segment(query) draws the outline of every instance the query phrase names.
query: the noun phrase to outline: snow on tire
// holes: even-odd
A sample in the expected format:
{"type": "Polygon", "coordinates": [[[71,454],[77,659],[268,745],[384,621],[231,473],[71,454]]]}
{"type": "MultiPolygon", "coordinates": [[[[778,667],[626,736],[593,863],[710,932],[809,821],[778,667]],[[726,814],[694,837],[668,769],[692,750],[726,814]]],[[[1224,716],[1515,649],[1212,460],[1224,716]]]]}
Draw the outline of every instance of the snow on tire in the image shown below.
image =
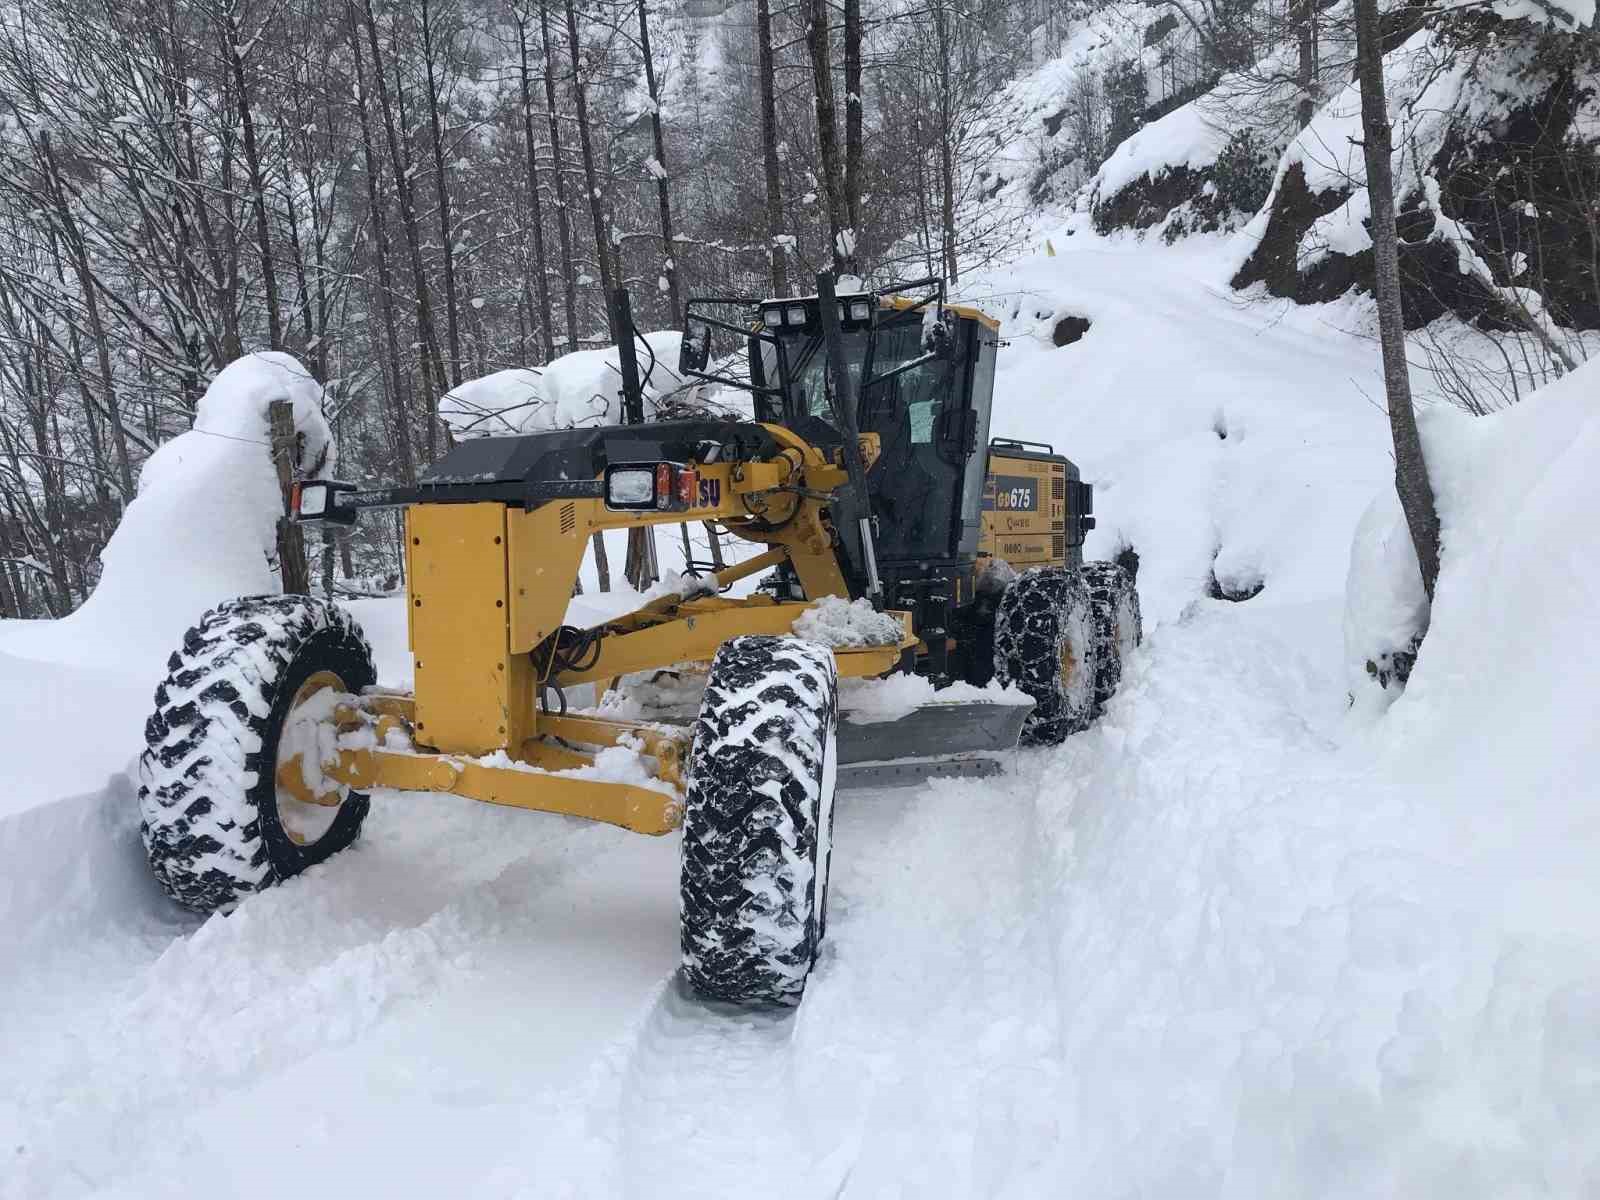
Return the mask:
{"type": "Polygon", "coordinates": [[[1095,699],[1094,710],[1096,716],[1115,693],[1121,680],[1124,663],[1142,641],[1142,621],[1139,599],[1134,579],[1126,569],[1113,561],[1094,561],[1083,564],[1081,572],[1089,593],[1096,646],[1095,699]]]}
{"type": "Polygon", "coordinates": [[[830,648],[793,636],[734,637],[717,650],[694,729],[687,779],[681,858],[681,943],[683,976],[701,996],[741,1004],[798,1004],[817,955],[824,930],[836,770],[837,678],[830,648]]]}
{"type": "Polygon", "coordinates": [[[1033,698],[1036,704],[1023,726],[1021,741],[1029,745],[1054,745],[1090,724],[1095,710],[1096,651],[1090,594],[1077,568],[1035,567],[1021,574],[1004,592],[995,616],[995,677],[1003,684],[1016,686],[1033,698]]]}
{"type": "Polygon", "coordinates": [[[355,840],[370,805],[366,795],[343,788],[329,794],[337,804],[305,804],[277,788],[278,749],[293,709],[301,713],[306,696],[317,691],[358,692],[376,680],[370,647],[356,622],[338,606],[302,595],[241,598],[214,609],[186,633],[181,648],[168,659],[168,675],[155,692],[155,711],[145,726],[147,748],[140,759],[142,834],[151,868],[166,892],[183,905],[202,912],[227,911],[244,898],[325,859],[355,840]]]}

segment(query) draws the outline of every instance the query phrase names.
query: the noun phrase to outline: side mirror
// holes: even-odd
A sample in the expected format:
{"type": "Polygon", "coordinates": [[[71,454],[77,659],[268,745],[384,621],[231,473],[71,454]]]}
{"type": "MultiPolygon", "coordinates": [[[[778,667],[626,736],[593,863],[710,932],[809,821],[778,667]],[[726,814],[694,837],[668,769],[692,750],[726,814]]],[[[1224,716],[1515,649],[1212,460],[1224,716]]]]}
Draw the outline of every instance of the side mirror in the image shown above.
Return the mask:
{"type": "Polygon", "coordinates": [[[710,357],[711,327],[704,325],[700,326],[697,337],[692,319],[686,322],[687,327],[683,335],[680,347],[678,375],[691,375],[706,370],[710,357]]]}
{"type": "Polygon", "coordinates": [[[941,311],[924,322],[922,334],[922,345],[926,353],[947,359],[954,356],[956,341],[951,323],[941,311]]]}

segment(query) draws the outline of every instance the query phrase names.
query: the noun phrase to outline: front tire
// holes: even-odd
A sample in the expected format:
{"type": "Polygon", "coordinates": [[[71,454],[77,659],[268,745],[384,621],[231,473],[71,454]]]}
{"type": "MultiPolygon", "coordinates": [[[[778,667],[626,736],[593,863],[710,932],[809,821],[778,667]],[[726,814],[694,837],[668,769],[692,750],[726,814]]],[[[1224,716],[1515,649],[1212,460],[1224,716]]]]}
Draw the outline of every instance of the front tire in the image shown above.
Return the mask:
{"type": "Polygon", "coordinates": [[[682,836],[680,929],[683,974],[702,997],[744,1005],[798,1005],[824,933],[836,768],[837,679],[833,653],[825,646],[793,637],[764,635],[733,638],[719,649],[711,666],[690,752],[682,836]]]}
{"type": "Polygon", "coordinates": [[[1110,561],[1091,561],[1080,568],[1090,596],[1096,646],[1096,666],[1094,711],[1097,717],[1120,684],[1125,663],[1142,641],[1142,619],[1138,594],[1133,576],[1118,563],[1110,561]]]}
{"type": "Polygon", "coordinates": [[[1006,588],[997,610],[994,638],[995,676],[1002,684],[1014,685],[1034,699],[1035,706],[1023,725],[1020,741],[1026,745],[1055,745],[1088,726],[1095,712],[1096,648],[1090,594],[1077,568],[1045,567],[1028,569],[1006,588]]]}
{"type": "Polygon", "coordinates": [[[356,693],[376,681],[371,650],[356,621],[336,605],[305,596],[291,595],[237,599],[205,614],[168,661],[169,674],[154,694],[156,707],[146,726],[147,748],[140,760],[142,834],[151,868],[165,891],[181,904],[201,912],[228,911],[245,898],[328,858],[354,841],[370,806],[367,795],[325,783],[321,790],[291,778],[291,787],[279,787],[280,747],[288,730],[292,750],[316,750],[318,739],[332,735],[326,693],[356,693]]]}

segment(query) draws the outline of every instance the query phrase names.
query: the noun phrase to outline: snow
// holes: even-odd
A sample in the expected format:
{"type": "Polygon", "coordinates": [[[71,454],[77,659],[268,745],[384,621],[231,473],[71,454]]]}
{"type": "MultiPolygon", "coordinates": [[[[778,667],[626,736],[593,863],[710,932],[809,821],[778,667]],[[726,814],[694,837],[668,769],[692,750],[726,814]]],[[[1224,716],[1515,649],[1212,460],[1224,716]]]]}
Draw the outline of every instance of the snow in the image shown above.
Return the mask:
{"type": "Polygon", "coordinates": [[[841,597],[824,597],[807,608],[793,623],[794,632],[801,637],[832,647],[859,647],[897,644],[905,634],[900,619],[874,609],[870,601],[863,598],[852,601],[841,597]]]}
{"type": "Polygon", "coordinates": [[[1101,196],[1109,198],[1145,176],[1155,180],[1175,167],[1199,168],[1213,164],[1226,142],[1231,130],[1208,118],[1199,105],[1190,103],[1181,107],[1138,130],[1116,148],[1100,169],[1094,185],[1101,196]]]}
{"type": "MultiPolygon", "coordinates": [[[[1495,0],[1490,7],[1499,16],[1508,20],[1523,19],[1564,32],[1571,32],[1594,25],[1596,8],[1595,0],[1495,0]]],[[[1475,0],[1452,0],[1446,7],[1464,7],[1473,4],[1475,0]]]]}
{"type": "Polygon", "coordinates": [[[938,689],[925,677],[909,674],[896,674],[883,678],[847,678],[839,680],[839,706],[854,725],[893,722],[929,705],[983,703],[1018,706],[1033,704],[1032,699],[1018,689],[995,682],[981,688],[959,681],[938,689]]]}
{"type": "Polygon", "coordinates": [[[1402,690],[1397,681],[1379,679],[1369,663],[1382,670],[1387,656],[1410,651],[1414,637],[1427,631],[1428,604],[1413,543],[1393,485],[1383,487],[1359,522],[1352,543],[1344,617],[1345,674],[1352,700],[1365,710],[1382,709],[1402,690]]]}
{"type": "Polygon", "coordinates": [[[270,455],[268,404],[278,399],[291,401],[296,432],[306,438],[300,473],[309,476],[333,474],[331,432],[321,413],[322,390],[303,365],[282,351],[246,355],[220,372],[199,401],[193,429],[160,447],[143,466],[137,495],[101,556],[104,571],[92,595],[77,611],[61,621],[29,623],[0,631],[0,653],[94,669],[127,661],[138,662],[152,692],[162,664],[187,628],[220,599],[279,590],[271,563],[283,501],[270,455]]]}
{"type": "MultiPolygon", "coordinates": [[[[560,356],[542,368],[511,368],[463,382],[440,399],[440,417],[460,436],[488,436],[535,432],[583,425],[622,424],[621,381],[618,351],[614,346],[601,349],[576,351],[560,356]]],[[[647,406],[687,382],[676,371],[682,334],[673,330],[645,334],[636,345],[647,406]]]]}
{"type": "MultiPolygon", "coordinates": [[[[1,1197],[281,1195],[283,1173],[259,1169],[266,1143],[317,1193],[610,1196],[789,1195],[1264,1197],[1592,1195],[1600,1178],[1600,1041],[1593,1016],[1600,1001],[1600,733],[1593,719],[1600,605],[1600,425],[1592,366],[1495,417],[1423,414],[1444,526],[1443,574],[1414,674],[1392,704],[1347,706],[1346,635],[1401,630],[1415,599],[1386,491],[1392,471],[1369,313],[1356,302],[1318,308],[1240,302],[1225,289],[1239,243],[1201,237],[1172,248],[1096,238],[1078,216],[1036,232],[1058,249],[962,280],[965,294],[1004,318],[994,434],[1053,440],[1097,487],[1090,557],[1135,549],[1148,633],[1100,723],[1054,750],[1024,750],[1008,775],[838,799],[827,948],[797,1013],[734,1013],[692,1001],[677,985],[677,843],[438,795],[378,794],[361,842],[331,862],[206,922],[173,910],[146,878],[126,765],[161,661],[143,655],[141,631],[85,662],[58,625],[0,624],[0,703],[0,764],[23,809],[0,815],[1,1197]],[[1094,320],[1084,339],[1055,349],[1049,331],[1065,311],[1094,320]],[[1211,580],[1265,585],[1241,604],[1207,598],[1211,580]]],[[[403,602],[359,601],[385,686],[409,674],[403,602]]],[[[592,621],[638,596],[577,597],[570,620],[592,621]]]]}

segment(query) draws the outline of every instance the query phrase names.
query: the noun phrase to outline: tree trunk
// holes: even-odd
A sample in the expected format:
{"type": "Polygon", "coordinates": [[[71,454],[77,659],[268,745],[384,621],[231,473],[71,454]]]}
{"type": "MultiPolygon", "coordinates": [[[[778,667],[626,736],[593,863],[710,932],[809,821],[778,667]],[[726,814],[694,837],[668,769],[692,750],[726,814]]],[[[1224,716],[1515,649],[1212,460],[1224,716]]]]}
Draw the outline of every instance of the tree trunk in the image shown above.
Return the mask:
{"type": "Polygon", "coordinates": [[[440,119],[438,89],[434,74],[434,55],[430,0],[419,0],[421,25],[423,36],[431,138],[443,257],[447,334],[451,387],[461,384],[461,358],[458,316],[458,308],[449,191],[445,171],[442,124],[440,119]]]}
{"type": "Polygon", "coordinates": [[[301,526],[289,517],[296,442],[291,405],[288,401],[276,400],[269,405],[272,453],[283,501],[283,514],[279,517],[277,527],[277,544],[282,589],[285,594],[309,594],[309,574],[301,526]]]}
{"type": "Polygon", "coordinates": [[[91,334],[95,342],[103,402],[118,462],[119,481],[125,503],[132,499],[136,491],[126,435],[119,406],[107,339],[101,314],[95,281],[81,231],[70,209],[54,158],[49,132],[41,131],[39,140],[49,177],[49,186],[83,297],[91,334]]]}
{"type": "Polygon", "coordinates": [[[1439,570],[1440,552],[1440,526],[1410,391],[1402,315],[1392,171],[1392,131],[1387,112],[1376,0],[1356,0],[1357,70],[1360,85],[1367,183],[1371,212],[1370,232],[1374,247],[1375,285],[1386,392],[1395,460],[1396,488],[1414,545],[1426,594],[1432,600],[1439,570]]]}
{"type": "Polygon", "coordinates": [[[389,361],[389,370],[394,386],[392,406],[396,415],[395,428],[396,447],[405,481],[410,482],[416,478],[416,464],[409,425],[410,407],[407,398],[407,378],[400,350],[389,265],[389,247],[384,209],[379,193],[379,162],[374,146],[362,59],[362,50],[356,22],[354,4],[349,4],[347,10],[356,86],[356,107],[360,122],[369,207],[375,237],[379,303],[389,361]]]}
{"type": "Polygon", "coordinates": [[[951,40],[945,0],[932,0],[937,44],[940,123],[939,130],[941,198],[941,247],[942,273],[951,284],[958,282],[959,276],[956,260],[954,136],[952,128],[953,105],[950,75],[951,40]]]}
{"type": "Polygon", "coordinates": [[[836,275],[854,271],[854,236],[846,209],[836,119],[830,52],[828,0],[809,0],[807,40],[813,75],[819,156],[822,166],[833,268],[836,275]]]}
{"type": "Polygon", "coordinates": [[[1296,109],[1298,127],[1303,129],[1308,126],[1316,111],[1318,58],[1317,0],[1295,0],[1295,21],[1298,57],[1297,68],[1297,84],[1300,94],[1296,109]]]}
{"type": "Polygon", "coordinates": [[[526,168],[534,262],[534,286],[538,312],[529,311],[529,325],[540,330],[544,348],[537,359],[546,363],[552,355],[551,317],[548,274],[542,222],[542,212],[536,156],[531,78],[529,67],[526,28],[522,14],[517,12],[521,96],[523,111],[523,128],[526,152],[526,168]]]}
{"type": "Polygon", "coordinates": [[[229,11],[222,32],[226,41],[225,51],[232,75],[242,130],[244,150],[251,191],[258,246],[262,265],[262,283],[267,311],[270,349],[283,349],[283,331],[265,196],[265,179],[256,138],[256,132],[239,39],[242,34],[229,11]]]}
{"type": "Polygon", "coordinates": [[[783,219],[780,165],[777,148],[778,141],[775,96],[775,73],[769,0],[757,0],[757,28],[760,98],[765,186],[765,201],[772,293],[775,298],[788,295],[787,266],[787,248],[783,241],[783,219]]]}
{"type": "Polygon", "coordinates": [[[846,211],[853,241],[858,247],[862,229],[861,199],[863,150],[862,43],[861,0],[843,0],[844,39],[845,134],[844,186],[846,211]]]}
{"type": "Polygon", "coordinates": [[[667,285],[665,290],[672,321],[676,322],[681,312],[681,300],[676,263],[668,184],[667,163],[655,70],[650,47],[646,0],[637,0],[641,47],[648,93],[651,103],[651,121],[655,159],[658,169],[654,172],[662,237],[663,275],[667,285]]]}
{"type": "Polygon", "coordinates": [[[564,283],[565,324],[567,337],[566,352],[578,350],[576,287],[571,235],[562,162],[560,137],[556,103],[555,68],[549,32],[548,11],[545,0],[540,0],[540,18],[548,124],[553,159],[552,176],[557,214],[564,283]]]}
{"type": "Polygon", "coordinates": [[[574,95],[580,145],[582,152],[588,204],[594,231],[597,266],[602,295],[604,299],[610,339],[614,342],[623,334],[615,327],[609,300],[614,289],[608,224],[594,160],[585,84],[582,77],[581,50],[574,0],[564,0],[569,48],[573,69],[574,95]]]}
{"type": "Polygon", "coordinates": [[[421,256],[421,239],[411,179],[409,154],[397,130],[394,106],[391,102],[377,36],[376,21],[369,0],[362,0],[362,11],[374,67],[373,73],[394,173],[394,184],[400,206],[414,280],[424,396],[425,442],[429,459],[433,459],[436,440],[435,386],[440,393],[447,389],[443,364],[439,361],[437,337],[433,319],[431,295],[421,256]]]}

